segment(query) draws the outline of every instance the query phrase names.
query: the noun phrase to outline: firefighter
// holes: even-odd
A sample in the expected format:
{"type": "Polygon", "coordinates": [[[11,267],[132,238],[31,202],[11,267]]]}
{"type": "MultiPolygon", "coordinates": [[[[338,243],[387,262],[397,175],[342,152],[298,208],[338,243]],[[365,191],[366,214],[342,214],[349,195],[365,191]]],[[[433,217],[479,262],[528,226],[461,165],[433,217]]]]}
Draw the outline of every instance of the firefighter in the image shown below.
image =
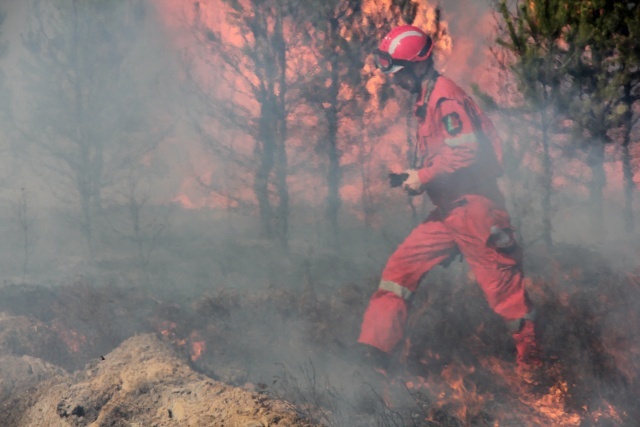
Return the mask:
{"type": "Polygon", "coordinates": [[[501,141],[493,125],[470,97],[452,81],[436,72],[433,59],[433,39],[416,26],[404,25],[393,29],[384,37],[373,56],[378,69],[392,78],[392,82],[416,96],[414,111],[418,122],[417,137],[412,167],[404,171],[402,187],[409,195],[427,194],[436,207],[422,223],[415,227],[389,258],[383,270],[378,288],[371,297],[364,315],[358,342],[365,345],[374,360],[387,360],[404,336],[408,313],[408,305],[422,278],[434,267],[449,260],[459,252],[468,263],[492,310],[505,320],[515,343],[517,365],[529,371],[539,364],[534,326],[535,315],[523,283],[522,254],[516,242],[497,179],[502,175],[502,156],[501,141]]]}

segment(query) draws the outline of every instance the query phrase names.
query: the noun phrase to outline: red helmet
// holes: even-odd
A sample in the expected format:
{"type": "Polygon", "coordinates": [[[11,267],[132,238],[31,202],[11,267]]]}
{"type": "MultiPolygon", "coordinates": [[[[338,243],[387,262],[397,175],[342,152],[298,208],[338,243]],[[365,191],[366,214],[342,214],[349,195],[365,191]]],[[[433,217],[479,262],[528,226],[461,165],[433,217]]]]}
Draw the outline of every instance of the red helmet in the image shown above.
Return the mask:
{"type": "Polygon", "coordinates": [[[426,33],[417,27],[410,25],[402,25],[393,29],[384,37],[379,46],[374,52],[374,59],[377,67],[385,74],[391,74],[397,72],[405,66],[409,64],[426,60],[430,57],[433,49],[433,41],[426,33]]]}

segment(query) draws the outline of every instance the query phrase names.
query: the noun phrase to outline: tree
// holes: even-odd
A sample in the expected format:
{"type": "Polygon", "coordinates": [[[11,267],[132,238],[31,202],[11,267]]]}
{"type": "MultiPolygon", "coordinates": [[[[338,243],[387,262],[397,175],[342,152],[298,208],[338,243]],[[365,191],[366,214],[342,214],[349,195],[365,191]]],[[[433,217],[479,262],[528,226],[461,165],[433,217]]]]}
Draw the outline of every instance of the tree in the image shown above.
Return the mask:
{"type": "Polygon", "coordinates": [[[290,205],[288,183],[288,158],[287,154],[288,122],[291,103],[289,88],[294,85],[288,74],[290,67],[288,63],[290,52],[297,42],[296,31],[290,31],[295,10],[294,2],[287,0],[252,0],[245,2],[222,0],[222,4],[214,3],[195,2],[195,15],[194,28],[201,43],[209,48],[209,53],[214,61],[221,61],[225,68],[225,76],[244,98],[233,105],[226,104],[229,108],[212,110],[216,120],[221,120],[246,130],[254,143],[253,190],[258,203],[262,230],[266,237],[279,241],[284,247],[288,246],[290,205]],[[204,9],[212,3],[215,7],[215,13],[219,15],[222,5],[226,21],[219,27],[212,26],[204,9]]]}
{"type": "Polygon", "coordinates": [[[625,198],[624,222],[627,230],[632,231],[634,227],[632,206],[634,185],[632,180],[631,157],[629,150],[633,116],[632,109],[634,103],[640,96],[636,88],[640,82],[640,47],[637,40],[640,23],[640,6],[634,2],[610,2],[603,0],[596,0],[582,3],[573,10],[573,19],[567,35],[567,41],[573,53],[568,70],[572,86],[571,97],[568,101],[570,115],[578,125],[578,130],[587,137],[593,175],[590,187],[595,204],[594,227],[601,228],[603,221],[603,190],[605,183],[603,160],[604,144],[616,142],[610,130],[620,127],[624,128],[621,144],[623,152],[623,175],[625,198]]]}
{"type": "MultiPolygon", "coordinates": [[[[574,145],[586,152],[586,161],[591,170],[591,178],[588,185],[593,208],[591,229],[596,233],[604,231],[603,192],[606,182],[604,166],[605,144],[614,142],[613,129],[623,127],[625,135],[622,139],[624,182],[626,198],[625,219],[627,229],[633,229],[632,198],[633,185],[629,149],[633,117],[634,89],[638,83],[638,45],[636,40],[640,7],[634,2],[612,2],[598,0],[576,4],[568,0],[536,0],[525,2],[517,2],[515,11],[509,9],[505,1],[500,2],[499,10],[505,24],[498,41],[512,56],[512,70],[518,79],[523,97],[540,112],[544,154],[543,171],[545,194],[551,194],[551,160],[548,154],[548,132],[561,116],[571,120],[574,131],[574,145]]],[[[543,199],[543,211],[548,212],[550,196],[543,199]]],[[[543,230],[550,229],[551,223],[549,218],[543,222],[543,230]]]]}
{"type": "Polygon", "coordinates": [[[140,32],[145,15],[143,2],[139,0],[122,0],[106,2],[98,0],[55,0],[48,2],[33,0],[28,29],[23,36],[24,44],[29,54],[23,65],[26,112],[18,123],[31,154],[30,158],[40,160],[33,166],[48,180],[54,194],[61,200],[78,206],[80,229],[88,248],[88,252],[93,258],[95,217],[101,210],[103,191],[114,184],[133,165],[139,162],[158,141],[153,135],[155,127],[149,124],[148,109],[141,91],[142,84],[132,73],[130,53],[140,32]]]}
{"type": "MultiPolygon", "coordinates": [[[[342,168],[343,154],[347,147],[345,142],[340,143],[341,128],[346,124],[358,129],[357,135],[351,136],[343,135],[342,141],[367,139],[361,124],[370,98],[365,82],[373,77],[374,70],[365,66],[367,58],[379,42],[381,37],[395,25],[402,23],[413,24],[419,11],[419,3],[411,0],[385,2],[373,1],[365,2],[352,0],[308,1],[310,22],[307,31],[318,68],[306,82],[307,88],[303,93],[305,99],[321,111],[326,123],[326,134],[320,141],[319,151],[326,153],[329,165],[326,175],[327,189],[327,217],[336,242],[338,234],[338,215],[341,203],[339,192],[342,181],[342,168]]],[[[415,130],[409,121],[407,128],[407,136],[409,144],[415,130]]],[[[439,9],[436,9],[436,21],[439,21],[439,9]]],[[[364,195],[366,200],[369,189],[365,188],[364,195]]],[[[390,91],[389,86],[381,89],[390,91]]]]}
{"type": "Polygon", "coordinates": [[[504,23],[498,29],[497,44],[508,53],[506,61],[516,79],[523,100],[526,113],[535,118],[535,126],[539,130],[541,151],[542,152],[540,178],[542,190],[542,239],[548,247],[552,245],[552,219],[553,167],[551,153],[552,135],[560,120],[559,95],[566,70],[566,61],[569,54],[561,42],[570,21],[568,11],[570,0],[534,0],[517,3],[515,10],[509,8],[506,1],[502,0],[498,5],[498,12],[504,23]]]}
{"type": "Polygon", "coordinates": [[[327,186],[326,209],[326,216],[331,228],[333,244],[337,244],[339,233],[338,216],[341,205],[340,189],[342,182],[342,156],[350,141],[363,139],[363,135],[349,136],[346,127],[362,128],[354,125],[362,114],[367,97],[363,68],[367,57],[379,36],[377,25],[365,25],[362,1],[358,0],[307,1],[305,12],[308,22],[303,28],[313,57],[314,71],[304,79],[301,93],[306,102],[319,112],[324,120],[324,136],[319,138],[317,151],[327,156],[328,164],[325,177],[327,186]]]}
{"type": "Polygon", "coordinates": [[[507,52],[494,46],[492,50],[493,56],[487,63],[489,73],[499,84],[496,90],[489,94],[478,85],[472,85],[473,92],[487,114],[494,114],[498,116],[500,125],[505,134],[503,146],[504,175],[510,207],[514,228],[523,242],[539,239],[539,224],[528,220],[540,212],[539,201],[530,196],[539,190],[536,181],[537,174],[526,167],[528,161],[532,156],[537,158],[538,154],[531,148],[531,140],[534,135],[530,135],[526,130],[535,129],[536,120],[532,126],[527,113],[523,112],[522,106],[523,101],[519,92],[517,82],[509,66],[509,61],[504,57],[507,52]]]}

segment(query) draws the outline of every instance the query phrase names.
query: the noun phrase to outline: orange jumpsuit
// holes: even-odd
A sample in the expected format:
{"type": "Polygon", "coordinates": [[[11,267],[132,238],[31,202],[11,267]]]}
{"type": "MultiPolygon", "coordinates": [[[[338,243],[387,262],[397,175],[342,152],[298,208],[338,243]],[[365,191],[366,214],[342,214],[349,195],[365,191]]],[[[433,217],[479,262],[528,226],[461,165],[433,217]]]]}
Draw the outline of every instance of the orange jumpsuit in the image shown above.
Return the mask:
{"type": "Polygon", "coordinates": [[[508,214],[505,210],[503,197],[497,185],[497,179],[502,173],[502,158],[501,141],[491,122],[464,91],[449,79],[439,75],[429,95],[425,96],[426,86],[416,105],[416,113],[423,112],[418,129],[414,168],[417,170],[424,189],[436,207],[424,222],[416,227],[389,258],[383,272],[378,290],[372,296],[363,320],[359,341],[389,354],[403,337],[407,318],[407,302],[416,290],[422,277],[434,267],[449,258],[459,250],[469,264],[491,308],[506,320],[512,328],[518,354],[518,361],[522,360],[535,344],[532,314],[524,286],[520,250],[515,242],[508,214]],[[426,111],[424,105],[424,97],[428,97],[426,111]]]}

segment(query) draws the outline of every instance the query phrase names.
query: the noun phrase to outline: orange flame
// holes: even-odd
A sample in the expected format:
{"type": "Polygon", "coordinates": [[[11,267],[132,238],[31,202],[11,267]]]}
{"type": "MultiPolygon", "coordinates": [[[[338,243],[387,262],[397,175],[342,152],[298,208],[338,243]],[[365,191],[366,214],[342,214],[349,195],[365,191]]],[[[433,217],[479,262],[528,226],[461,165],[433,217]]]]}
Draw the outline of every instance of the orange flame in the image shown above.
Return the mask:
{"type": "Polygon", "coordinates": [[[602,420],[614,421],[618,424],[623,424],[623,417],[626,417],[626,413],[620,414],[613,405],[605,401],[600,409],[592,412],[591,414],[593,421],[597,423],[602,420]]]}
{"type": "Polygon", "coordinates": [[[161,335],[168,338],[176,336],[175,335],[175,331],[177,327],[176,323],[175,322],[167,321],[161,321],[157,327],[157,328],[160,332],[161,335]]]}
{"type": "Polygon", "coordinates": [[[488,396],[477,393],[475,383],[471,381],[465,382],[465,378],[475,372],[475,366],[467,366],[460,364],[452,364],[445,367],[441,374],[442,378],[449,384],[451,390],[443,390],[439,396],[442,400],[441,404],[447,404],[451,405],[452,412],[461,420],[469,421],[480,412],[488,396]]]}
{"type": "Polygon", "coordinates": [[[206,345],[205,341],[196,341],[191,343],[191,360],[194,361],[198,360],[204,353],[206,350],[206,345]]]}

